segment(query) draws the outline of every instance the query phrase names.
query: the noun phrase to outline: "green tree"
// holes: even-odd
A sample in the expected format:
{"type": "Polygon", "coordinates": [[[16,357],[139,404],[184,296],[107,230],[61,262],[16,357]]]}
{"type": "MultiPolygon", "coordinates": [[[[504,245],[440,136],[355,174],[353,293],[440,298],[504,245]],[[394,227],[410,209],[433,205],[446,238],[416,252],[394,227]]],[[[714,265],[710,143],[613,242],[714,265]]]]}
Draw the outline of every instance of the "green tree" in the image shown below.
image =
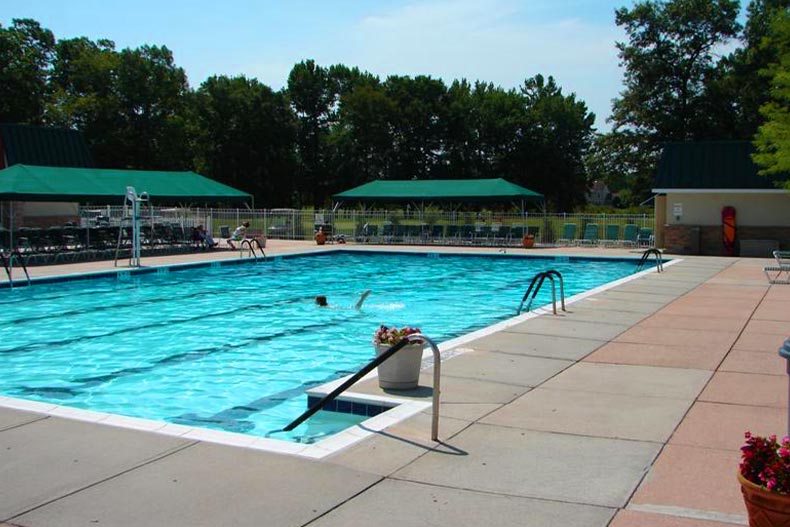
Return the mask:
{"type": "Polygon", "coordinates": [[[48,80],[55,43],[55,39],[51,31],[41,27],[39,23],[30,19],[13,19],[10,27],[5,28],[0,25],[0,122],[14,122],[38,124],[42,123],[49,94],[48,80]]]}
{"type": "Polygon", "coordinates": [[[657,158],[644,155],[644,152],[654,152],[655,150],[645,143],[645,138],[636,136],[631,131],[621,131],[596,135],[590,150],[585,160],[589,181],[602,180],[613,193],[618,193],[620,206],[627,207],[637,206],[650,197],[657,158]]]}
{"type": "Polygon", "coordinates": [[[117,75],[120,59],[113,42],[108,40],[92,41],[83,37],[73,39],[59,40],[56,45],[51,78],[52,101],[47,108],[47,121],[55,125],[77,129],[83,132],[99,166],[123,166],[115,161],[117,153],[126,151],[125,138],[119,133],[122,128],[120,105],[117,92],[117,75]]]}
{"type": "Polygon", "coordinates": [[[763,73],[771,64],[777,61],[777,49],[766,40],[769,33],[770,20],[778,11],[790,8],[790,0],[752,0],[747,7],[747,19],[740,38],[742,45],[730,54],[722,58],[706,82],[705,107],[701,114],[708,117],[709,137],[725,139],[742,139],[751,140],[764,119],[759,110],[770,98],[770,76],[763,73]]]}
{"type": "Polygon", "coordinates": [[[520,134],[521,139],[515,158],[519,163],[512,175],[515,182],[544,194],[548,202],[558,210],[569,211],[584,203],[587,186],[587,177],[584,161],[592,140],[595,115],[589,112],[585,103],[576,99],[575,94],[565,95],[551,76],[545,79],[541,74],[526,80],[521,90],[526,106],[526,119],[520,134]]]}
{"type": "Polygon", "coordinates": [[[291,175],[295,168],[293,148],[296,134],[296,122],[285,95],[281,92],[276,93],[256,80],[241,76],[230,78],[223,76],[206,79],[195,94],[192,103],[192,116],[197,137],[196,146],[197,165],[200,171],[222,182],[249,192],[255,196],[256,206],[276,207],[291,203],[295,189],[291,175]]]}
{"type": "Polygon", "coordinates": [[[777,53],[777,59],[765,72],[771,76],[771,99],[760,109],[766,121],[759,129],[755,142],[758,152],[753,158],[762,168],[761,173],[765,175],[790,175],[790,12],[781,9],[775,16],[771,24],[771,29],[764,45],[773,47],[777,53]]]}
{"type": "Polygon", "coordinates": [[[446,87],[443,81],[426,76],[419,76],[412,78],[404,76],[390,76],[384,83],[385,92],[398,110],[392,115],[391,126],[393,142],[389,164],[391,179],[433,179],[439,176],[436,172],[442,153],[444,130],[446,115],[446,87]]]}
{"type": "Polygon", "coordinates": [[[624,82],[625,88],[620,97],[614,101],[612,119],[616,129],[627,127],[639,135],[645,135],[654,142],[703,138],[708,134],[707,119],[702,110],[705,94],[706,79],[712,75],[716,65],[715,48],[736,36],[740,27],[736,20],[739,8],[738,0],[678,0],[656,1],[647,0],[635,4],[632,9],[621,8],[616,11],[616,23],[625,29],[629,42],[617,42],[621,63],[625,68],[624,82]]]}

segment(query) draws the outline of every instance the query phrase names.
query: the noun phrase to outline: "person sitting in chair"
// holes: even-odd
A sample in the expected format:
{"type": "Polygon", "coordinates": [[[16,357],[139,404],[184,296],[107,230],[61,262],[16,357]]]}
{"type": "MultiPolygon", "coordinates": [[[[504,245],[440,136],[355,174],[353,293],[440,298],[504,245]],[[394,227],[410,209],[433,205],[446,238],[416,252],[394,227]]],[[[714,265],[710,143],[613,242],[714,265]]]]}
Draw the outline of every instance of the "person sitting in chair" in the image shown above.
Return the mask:
{"type": "Polygon", "coordinates": [[[196,233],[199,241],[206,246],[204,247],[211,248],[215,247],[219,244],[212,237],[211,233],[207,232],[203,225],[198,225],[196,229],[196,233]]]}
{"type": "Polygon", "coordinates": [[[235,249],[234,241],[239,242],[245,238],[246,230],[250,225],[250,221],[246,221],[236,228],[231,236],[227,241],[228,244],[231,249],[235,249]]]}

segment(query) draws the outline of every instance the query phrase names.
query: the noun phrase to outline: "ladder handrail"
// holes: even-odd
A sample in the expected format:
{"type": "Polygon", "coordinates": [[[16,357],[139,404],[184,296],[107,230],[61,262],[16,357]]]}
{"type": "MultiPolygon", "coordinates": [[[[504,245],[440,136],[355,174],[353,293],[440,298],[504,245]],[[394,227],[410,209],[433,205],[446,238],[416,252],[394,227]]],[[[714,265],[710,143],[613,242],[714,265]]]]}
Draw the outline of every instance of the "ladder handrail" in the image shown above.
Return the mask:
{"type": "Polygon", "coordinates": [[[533,277],[527,290],[522,298],[521,302],[517,310],[517,314],[520,314],[522,306],[529,296],[533,288],[538,280],[543,277],[544,273],[540,272],[533,277]]]}
{"type": "Polygon", "coordinates": [[[253,245],[253,241],[257,245],[261,252],[263,258],[265,261],[266,257],[265,252],[260,242],[257,238],[246,238],[241,241],[239,246],[240,250],[240,253],[243,253],[243,249],[246,244],[250,252],[250,256],[254,257],[257,261],[258,256],[253,245]]]}
{"type": "Polygon", "coordinates": [[[637,266],[637,272],[641,270],[651,254],[655,256],[656,260],[656,266],[659,273],[663,272],[663,260],[661,251],[656,248],[649,248],[643,253],[637,266]]]}
{"type": "MultiPolygon", "coordinates": [[[[559,281],[560,289],[561,307],[562,311],[567,311],[565,305],[564,281],[562,274],[558,271],[554,269],[549,270],[544,272],[548,275],[552,275],[557,277],[559,281]]],[[[556,315],[556,309],[555,312],[556,315]]]]}
{"type": "Polygon", "coordinates": [[[24,257],[19,251],[18,249],[14,249],[11,253],[5,254],[0,251],[0,259],[2,259],[3,266],[7,274],[10,287],[13,288],[13,272],[14,258],[18,259],[25,274],[27,282],[27,285],[31,285],[31,281],[24,257]]]}
{"type": "Polygon", "coordinates": [[[8,278],[9,283],[11,288],[13,288],[13,283],[12,274],[9,268],[8,261],[8,259],[4,253],[0,252],[0,260],[2,260],[2,263],[8,278]]]}
{"type": "Polygon", "coordinates": [[[281,430],[285,432],[292,430],[316,413],[380,364],[387,360],[410,343],[427,342],[432,349],[434,361],[432,411],[432,441],[438,441],[440,392],[441,358],[439,348],[433,340],[423,334],[417,333],[405,337],[366,365],[339,386],[320,400],[301,415],[281,430]]]}
{"type": "Polygon", "coordinates": [[[524,303],[532,292],[531,296],[525,310],[530,311],[532,303],[536,298],[539,291],[546,279],[550,280],[552,288],[552,299],[553,313],[557,315],[556,300],[556,296],[555,275],[559,280],[560,284],[561,302],[562,310],[566,312],[564,293],[564,279],[559,271],[552,269],[536,274],[533,278],[517,310],[517,315],[521,314],[524,303]]]}

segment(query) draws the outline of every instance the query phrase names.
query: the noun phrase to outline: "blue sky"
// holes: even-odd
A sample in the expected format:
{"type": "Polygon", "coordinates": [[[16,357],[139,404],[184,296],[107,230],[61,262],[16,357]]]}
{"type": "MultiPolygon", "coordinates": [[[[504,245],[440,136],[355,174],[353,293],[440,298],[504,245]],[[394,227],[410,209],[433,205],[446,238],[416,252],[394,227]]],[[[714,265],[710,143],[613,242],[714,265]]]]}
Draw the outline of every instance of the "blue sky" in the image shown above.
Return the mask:
{"type": "Polygon", "coordinates": [[[111,0],[4,0],[0,23],[7,26],[13,18],[34,18],[53,31],[58,39],[82,36],[114,40],[118,49],[146,44],[166,45],[174,52],[176,63],[187,71],[191,86],[197,86],[211,74],[244,75],[255,77],[276,89],[282,87],[293,64],[309,57],[324,65],[341,63],[367,70],[383,77],[392,74],[428,74],[449,81],[456,78],[481,79],[508,88],[519,86],[524,79],[538,73],[555,76],[566,93],[575,92],[597,115],[597,127],[605,129],[611,101],[620,92],[622,75],[613,43],[625,37],[613,21],[615,8],[633,5],[631,0],[298,0],[283,2],[271,0],[189,0],[138,0],[134,2],[111,0]]]}

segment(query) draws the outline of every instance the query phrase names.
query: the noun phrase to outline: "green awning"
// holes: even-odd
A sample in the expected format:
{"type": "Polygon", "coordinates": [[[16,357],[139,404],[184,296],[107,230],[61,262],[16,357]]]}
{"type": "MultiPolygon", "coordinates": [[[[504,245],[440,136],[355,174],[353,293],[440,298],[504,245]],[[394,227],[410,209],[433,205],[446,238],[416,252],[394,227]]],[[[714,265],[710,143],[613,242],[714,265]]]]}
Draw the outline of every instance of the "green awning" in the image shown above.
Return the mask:
{"type": "Polygon", "coordinates": [[[18,164],[0,171],[0,201],[63,201],[94,202],[105,204],[123,203],[127,186],[133,186],[138,193],[147,192],[152,202],[168,202],[175,203],[196,202],[200,203],[217,202],[242,202],[252,200],[250,195],[193,172],[146,171],[130,170],[49,167],[18,164]]]}
{"type": "Polygon", "coordinates": [[[407,180],[403,181],[381,180],[371,182],[333,196],[334,201],[379,202],[408,202],[412,201],[449,202],[531,201],[543,201],[543,195],[502,179],[496,179],[436,180],[407,180]]]}

